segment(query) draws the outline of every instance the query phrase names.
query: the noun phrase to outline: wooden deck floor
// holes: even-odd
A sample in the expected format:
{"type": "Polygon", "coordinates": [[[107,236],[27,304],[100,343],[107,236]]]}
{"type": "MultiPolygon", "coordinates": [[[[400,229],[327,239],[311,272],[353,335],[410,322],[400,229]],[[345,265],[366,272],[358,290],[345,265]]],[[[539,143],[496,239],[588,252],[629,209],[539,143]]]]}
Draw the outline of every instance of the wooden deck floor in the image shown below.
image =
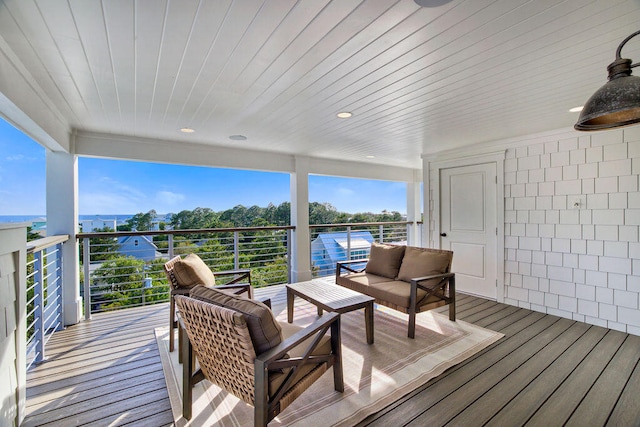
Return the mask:
{"type": "MultiPolygon", "coordinates": [[[[365,420],[361,425],[386,426],[486,425],[505,426],[527,425],[626,426],[640,425],[640,337],[635,336],[460,294],[457,306],[458,318],[505,334],[504,338],[466,361],[452,368],[413,393],[365,420]]],[[[97,315],[91,321],[70,327],[54,336],[47,347],[48,360],[28,373],[26,426],[45,425],[65,426],[88,425],[110,425],[161,426],[172,424],[172,416],[153,328],[166,325],[168,318],[168,304],[97,315]]],[[[257,292],[271,296],[276,309],[285,303],[283,286],[257,292]]]]}

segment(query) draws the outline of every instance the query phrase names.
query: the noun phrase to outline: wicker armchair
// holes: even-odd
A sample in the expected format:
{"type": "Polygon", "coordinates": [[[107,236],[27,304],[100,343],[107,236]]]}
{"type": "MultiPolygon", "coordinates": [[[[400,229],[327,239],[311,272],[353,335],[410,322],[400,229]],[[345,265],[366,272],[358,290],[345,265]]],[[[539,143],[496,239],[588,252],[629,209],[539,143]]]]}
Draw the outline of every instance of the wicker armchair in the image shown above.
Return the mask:
{"type": "MultiPolygon", "coordinates": [[[[175,306],[174,295],[188,295],[195,283],[181,283],[175,269],[176,264],[183,260],[179,255],[164,264],[164,270],[170,285],[170,317],[169,321],[170,329],[170,336],[169,350],[171,353],[174,349],[174,330],[176,326],[175,306]]],[[[247,291],[249,298],[252,298],[252,291],[250,270],[246,269],[240,270],[232,270],[228,271],[212,272],[214,282],[216,277],[228,277],[225,283],[216,286],[216,288],[224,289],[239,295],[247,291]],[[246,281],[246,283],[240,283],[238,282],[246,281]]]]}
{"type": "MultiPolygon", "coordinates": [[[[181,340],[180,350],[183,363],[183,417],[188,420],[192,417],[192,386],[205,378],[254,407],[254,425],[264,426],[281,412],[329,369],[333,367],[334,389],[340,392],[344,391],[341,357],[340,326],[340,315],[331,312],[305,329],[282,322],[282,342],[257,355],[254,333],[245,315],[235,309],[176,294],[175,300],[180,314],[180,334],[185,335],[181,340]],[[193,373],[194,354],[200,369],[193,373]],[[330,328],[330,336],[325,335],[330,328]]],[[[265,305],[265,309],[273,319],[271,312],[265,305]]]]}

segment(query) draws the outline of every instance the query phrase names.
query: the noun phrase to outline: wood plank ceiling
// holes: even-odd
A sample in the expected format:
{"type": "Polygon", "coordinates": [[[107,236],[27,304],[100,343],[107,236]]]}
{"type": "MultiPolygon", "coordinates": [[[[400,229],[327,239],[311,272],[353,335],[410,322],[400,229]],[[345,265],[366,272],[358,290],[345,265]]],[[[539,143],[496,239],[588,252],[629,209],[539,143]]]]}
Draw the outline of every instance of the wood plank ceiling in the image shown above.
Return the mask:
{"type": "MultiPolygon", "coordinates": [[[[69,129],[180,141],[419,168],[421,154],[494,140],[573,126],[578,114],[567,111],[581,104],[606,81],[606,67],[614,58],[616,46],[638,27],[640,8],[639,0],[456,0],[436,8],[421,8],[409,0],[0,0],[0,48],[27,74],[41,101],[69,129]],[[351,119],[335,118],[340,110],[354,113],[351,119]],[[246,135],[247,141],[232,141],[229,135],[246,135]],[[182,127],[194,128],[195,134],[180,133],[182,127]]],[[[639,61],[640,39],[626,45],[622,55],[639,61]]]]}

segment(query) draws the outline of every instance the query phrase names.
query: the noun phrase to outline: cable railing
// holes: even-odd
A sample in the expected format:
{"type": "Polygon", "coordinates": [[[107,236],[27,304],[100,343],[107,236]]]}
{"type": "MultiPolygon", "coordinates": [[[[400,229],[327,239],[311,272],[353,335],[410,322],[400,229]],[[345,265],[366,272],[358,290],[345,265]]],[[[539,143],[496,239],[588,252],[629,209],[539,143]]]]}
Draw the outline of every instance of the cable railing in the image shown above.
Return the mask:
{"type": "Polygon", "coordinates": [[[259,287],[290,282],[290,247],[292,226],[281,227],[263,227],[131,232],[95,232],[78,234],[83,275],[81,293],[84,300],[85,319],[94,313],[147,305],[168,301],[170,289],[163,268],[164,263],[175,256],[194,253],[200,256],[213,272],[237,269],[251,269],[252,286],[259,287]]]}
{"type": "Polygon", "coordinates": [[[68,236],[52,236],[28,242],[27,249],[27,329],[26,333],[27,339],[26,347],[27,351],[27,370],[33,365],[40,363],[46,359],[45,345],[54,332],[63,328],[63,305],[62,282],[63,271],[62,244],[68,240],[68,236]]]}
{"type": "Polygon", "coordinates": [[[336,270],[336,263],[342,261],[362,259],[368,258],[372,242],[406,245],[409,234],[409,228],[414,222],[377,222],[375,223],[355,223],[310,225],[312,274],[315,277],[334,275],[336,270]]]}

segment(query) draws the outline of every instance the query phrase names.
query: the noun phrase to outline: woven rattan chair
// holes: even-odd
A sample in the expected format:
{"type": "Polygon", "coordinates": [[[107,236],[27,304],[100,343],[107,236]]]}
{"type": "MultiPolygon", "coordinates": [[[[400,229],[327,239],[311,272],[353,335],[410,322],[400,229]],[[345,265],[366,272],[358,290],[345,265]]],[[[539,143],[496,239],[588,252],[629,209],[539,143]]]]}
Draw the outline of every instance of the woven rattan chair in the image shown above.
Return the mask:
{"type": "MultiPolygon", "coordinates": [[[[169,350],[171,353],[174,349],[174,330],[176,326],[175,306],[174,295],[188,295],[193,285],[187,285],[180,282],[175,273],[174,268],[176,264],[182,259],[179,255],[164,264],[164,269],[170,285],[170,317],[169,321],[170,329],[170,337],[169,350]]],[[[247,292],[249,298],[252,298],[252,291],[250,270],[245,269],[236,270],[213,272],[214,277],[222,277],[227,278],[224,284],[216,285],[216,288],[224,289],[236,294],[240,294],[247,292]],[[247,283],[238,283],[243,281],[247,283]]]]}
{"type": "Polygon", "coordinates": [[[335,313],[330,313],[304,329],[299,327],[293,332],[290,325],[282,323],[284,340],[261,354],[256,354],[251,334],[244,315],[235,310],[178,294],[175,298],[180,315],[180,333],[184,335],[180,349],[183,362],[183,417],[189,420],[192,415],[192,386],[205,378],[254,407],[254,422],[256,426],[264,426],[288,406],[331,367],[333,367],[334,389],[340,392],[344,390],[341,358],[340,317],[335,313]],[[199,369],[193,374],[193,355],[198,361],[199,369]],[[330,337],[325,335],[330,328],[330,337]]]}

